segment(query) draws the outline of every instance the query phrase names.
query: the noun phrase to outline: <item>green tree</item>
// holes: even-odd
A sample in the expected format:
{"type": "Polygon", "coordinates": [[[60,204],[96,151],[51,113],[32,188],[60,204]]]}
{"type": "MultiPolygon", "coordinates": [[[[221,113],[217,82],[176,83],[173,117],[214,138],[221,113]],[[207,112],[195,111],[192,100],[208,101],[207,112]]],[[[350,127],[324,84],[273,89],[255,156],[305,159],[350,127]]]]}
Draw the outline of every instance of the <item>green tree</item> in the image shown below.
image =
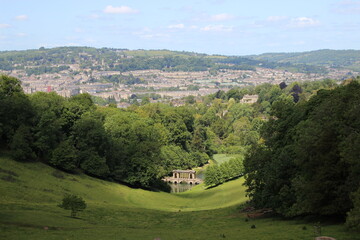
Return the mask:
{"type": "Polygon", "coordinates": [[[110,137],[111,148],[108,155],[108,164],[112,173],[112,177],[117,180],[126,182],[130,184],[145,187],[149,187],[151,183],[156,181],[158,177],[158,170],[161,166],[160,150],[164,141],[162,138],[162,133],[157,129],[158,125],[154,124],[150,119],[140,117],[137,113],[119,112],[106,118],[104,126],[106,131],[110,137]]]}
{"type": "Polygon", "coordinates": [[[321,90],[318,94],[309,101],[307,109],[308,115],[307,119],[298,124],[295,139],[295,162],[298,168],[298,173],[294,182],[294,186],[297,194],[298,202],[295,209],[300,213],[313,213],[325,215],[340,214],[345,214],[353,205],[350,197],[350,193],[356,191],[358,187],[355,183],[360,181],[359,172],[360,168],[359,159],[359,155],[355,156],[350,151],[356,150],[353,144],[358,143],[359,139],[355,136],[360,132],[360,122],[358,119],[359,110],[360,98],[358,93],[360,89],[360,84],[356,83],[352,83],[344,87],[340,87],[333,90],[321,90]],[[350,158],[342,158],[346,156],[350,158]]]}
{"type": "MultiPolygon", "coordinates": [[[[357,191],[360,178],[360,169],[358,144],[360,143],[360,122],[358,117],[360,108],[360,84],[353,82],[343,87],[339,87],[333,90],[321,90],[307,102],[299,101],[296,105],[287,96],[273,102],[272,107],[273,118],[268,121],[260,131],[265,145],[254,146],[250,151],[244,162],[246,174],[246,184],[248,188],[248,193],[254,204],[258,207],[270,207],[285,215],[303,215],[307,214],[326,215],[344,215],[354,206],[358,204],[355,198],[351,198],[351,193],[357,191]]],[[[356,216],[357,209],[355,208],[352,216],[356,216]]]]}
{"type": "Polygon", "coordinates": [[[0,75],[0,144],[1,142],[5,145],[8,145],[16,131],[21,125],[26,125],[31,126],[32,124],[33,111],[28,98],[24,93],[21,87],[21,84],[19,80],[13,77],[2,75],[0,75]]]}
{"type": "Polygon", "coordinates": [[[108,177],[110,173],[109,168],[106,162],[106,158],[104,157],[99,156],[99,154],[91,149],[87,150],[89,151],[84,151],[79,153],[79,157],[81,160],[80,166],[87,174],[98,177],[103,178],[104,178],[108,177]]]}
{"type": "Polygon", "coordinates": [[[172,144],[170,145],[162,146],[161,149],[161,164],[166,171],[170,172],[175,169],[188,169],[193,167],[197,165],[191,160],[193,160],[187,152],[185,151],[179,146],[172,144]]]}
{"type": "Polygon", "coordinates": [[[63,129],[66,134],[70,134],[71,129],[75,122],[81,118],[81,116],[87,112],[91,112],[94,111],[95,107],[91,98],[91,95],[87,94],[83,93],[85,94],[81,94],[73,96],[66,101],[63,109],[61,117],[63,122],[63,129]]]}
{"type": "Polygon", "coordinates": [[[186,104],[194,104],[196,101],[195,96],[191,95],[188,96],[184,98],[186,104]]]}
{"type": "Polygon", "coordinates": [[[68,139],[60,143],[56,149],[53,152],[51,159],[50,159],[49,163],[56,167],[69,172],[74,172],[75,170],[79,165],[79,154],[77,149],[75,148],[72,140],[68,139]]]}
{"type": "Polygon", "coordinates": [[[212,186],[216,185],[220,183],[219,174],[219,167],[216,165],[209,165],[206,169],[205,173],[205,177],[204,182],[206,186],[212,186]]]}
{"type": "Polygon", "coordinates": [[[220,183],[223,183],[229,179],[230,179],[234,176],[231,175],[231,171],[230,167],[229,162],[225,162],[221,164],[220,163],[219,169],[221,173],[220,179],[220,183]]]}
{"type": "Polygon", "coordinates": [[[100,156],[105,156],[108,146],[108,137],[105,131],[103,124],[101,120],[101,115],[96,112],[92,112],[91,114],[84,114],[80,119],[76,121],[72,128],[71,134],[73,137],[76,148],[80,151],[87,151],[91,149],[95,150],[100,156]]]}
{"type": "Polygon", "coordinates": [[[66,194],[62,200],[61,204],[58,205],[59,207],[64,209],[66,210],[70,210],[71,212],[71,217],[75,218],[78,212],[83,211],[87,206],[86,202],[80,197],[72,194],[66,194]]]}
{"type": "Polygon", "coordinates": [[[360,230],[360,188],[355,192],[353,193],[351,197],[354,205],[353,209],[350,210],[347,214],[346,224],[350,229],[359,230],[360,230]]]}
{"type": "Polygon", "coordinates": [[[10,144],[11,154],[14,159],[20,161],[29,161],[34,160],[36,159],[36,155],[33,150],[32,147],[33,137],[29,127],[24,125],[21,125],[16,131],[14,135],[10,144]]]}
{"type": "Polygon", "coordinates": [[[34,147],[34,151],[36,152],[40,159],[47,161],[51,156],[52,152],[56,147],[64,138],[64,134],[62,128],[64,122],[61,117],[64,105],[65,99],[53,92],[50,93],[38,92],[37,93],[30,95],[30,101],[32,106],[34,110],[35,115],[33,123],[34,141],[33,145],[34,147]]]}
{"type": "Polygon", "coordinates": [[[180,146],[185,150],[188,150],[188,144],[191,138],[191,134],[190,133],[187,129],[187,127],[181,115],[175,112],[174,109],[168,109],[170,110],[163,111],[161,115],[161,120],[163,125],[168,129],[170,134],[168,138],[170,142],[180,146]]]}

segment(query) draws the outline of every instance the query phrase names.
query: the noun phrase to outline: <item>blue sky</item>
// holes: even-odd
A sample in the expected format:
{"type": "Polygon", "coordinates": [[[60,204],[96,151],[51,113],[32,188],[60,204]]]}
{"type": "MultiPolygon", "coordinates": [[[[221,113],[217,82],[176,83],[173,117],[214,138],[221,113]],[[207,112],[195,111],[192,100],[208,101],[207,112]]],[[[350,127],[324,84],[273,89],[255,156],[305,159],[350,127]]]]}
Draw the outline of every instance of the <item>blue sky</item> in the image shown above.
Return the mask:
{"type": "Polygon", "coordinates": [[[0,0],[1,11],[0,20],[0,50],[15,50],[32,49],[41,47],[72,46],[83,46],[140,49],[163,49],[191,51],[212,54],[239,55],[258,54],[266,52],[293,52],[323,49],[360,49],[360,0],[237,0],[135,0],[131,1],[101,0],[64,0],[60,1],[38,0],[0,0]]]}

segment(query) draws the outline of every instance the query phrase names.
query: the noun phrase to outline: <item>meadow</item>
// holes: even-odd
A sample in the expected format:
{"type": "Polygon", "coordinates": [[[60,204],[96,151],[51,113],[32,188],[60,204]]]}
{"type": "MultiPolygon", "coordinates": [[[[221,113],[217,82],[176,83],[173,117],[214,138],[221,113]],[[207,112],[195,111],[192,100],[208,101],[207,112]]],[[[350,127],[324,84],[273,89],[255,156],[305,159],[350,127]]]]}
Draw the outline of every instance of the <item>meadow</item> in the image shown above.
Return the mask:
{"type": "Polygon", "coordinates": [[[239,154],[216,154],[213,156],[213,160],[214,164],[221,164],[228,161],[233,158],[241,157],[243,155],[239,154]]]}
{"type": "MultiPolygon", "coordinates": [[[[118,184],[100,180],[82,174],[74,175],[65,173],[38,162],[30,163],[19,163],[5,156],[0,156],[0,239],[125,239],[180,239],[294,239],[314,239],[314,222],[299,220],[285,220],[278,217],[253,219],[247,220],[246,214],[241,212],[247,200],[242,178],[228,182],[215,188],[207,189],[202,185],[198,185],[189,191],[178,194],[146,191],[141,189],[134,189],[118,184]],[[70,212],[57,207],[65,193],[72,193],[84,198],[88,206],[77,218],[70,218],[70,212]]],[[[322,234],[344,240],[351,239],[360,239],[359,234],[347,231],[341,224],[333,224],[325,221],[322,226],[322,234]]]]}

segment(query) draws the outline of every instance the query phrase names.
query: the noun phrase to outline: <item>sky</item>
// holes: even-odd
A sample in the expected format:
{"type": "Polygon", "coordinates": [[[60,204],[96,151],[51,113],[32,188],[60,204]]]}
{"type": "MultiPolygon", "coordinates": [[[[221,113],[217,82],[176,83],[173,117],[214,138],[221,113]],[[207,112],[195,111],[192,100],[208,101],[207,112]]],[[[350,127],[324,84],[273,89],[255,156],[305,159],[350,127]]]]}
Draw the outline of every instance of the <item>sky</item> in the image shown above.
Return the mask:
{"type": "Polygon", "coordinates": [[[1,11],[0,18],[0,51],[34,49],[42,47],[49,48],[63,46],[81,46],[135,49],[164,49],[212,54],[235,55],[247,55],[271,52],[297,52],[324,49],[360,49],[360,0],[214,0],[72,0],[52,1],[48,0],[0,0],[1,11]]]}

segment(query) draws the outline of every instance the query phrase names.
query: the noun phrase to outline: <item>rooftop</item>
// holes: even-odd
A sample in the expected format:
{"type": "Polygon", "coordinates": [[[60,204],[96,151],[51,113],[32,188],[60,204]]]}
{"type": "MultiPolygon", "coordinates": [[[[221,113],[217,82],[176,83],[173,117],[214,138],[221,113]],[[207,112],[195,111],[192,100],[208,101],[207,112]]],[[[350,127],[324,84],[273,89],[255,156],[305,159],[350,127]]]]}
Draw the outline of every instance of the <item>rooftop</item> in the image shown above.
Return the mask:
{"type": "Polygon", "coordinates": [[[196,171],[192,170],[173,170],[173,173],[196,173],[196,171]]]}

